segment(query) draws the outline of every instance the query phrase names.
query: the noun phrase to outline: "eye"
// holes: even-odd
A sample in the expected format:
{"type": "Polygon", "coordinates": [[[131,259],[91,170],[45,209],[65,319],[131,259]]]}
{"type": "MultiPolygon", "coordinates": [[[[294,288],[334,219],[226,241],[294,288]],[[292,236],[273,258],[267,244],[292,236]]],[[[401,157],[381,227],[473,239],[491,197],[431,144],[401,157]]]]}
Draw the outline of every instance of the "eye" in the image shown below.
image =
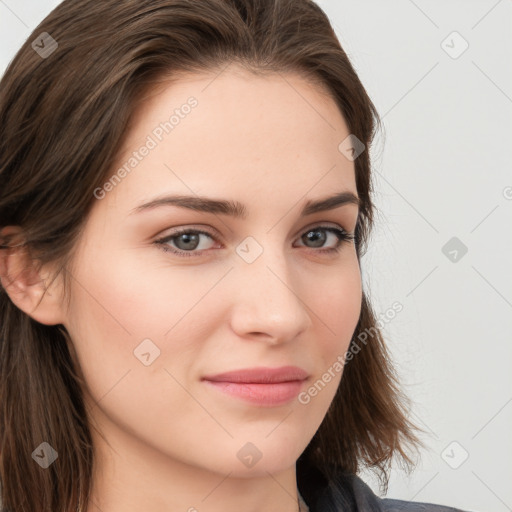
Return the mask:
{"type": "MultiPolygon", "coordinates": [[[[200,256],[202,252],[208,249],[208,243],[202,243],[201,237],[205,237],[216,242],[215,236],[207,231],[195,229],[183,229],[178,230],[163,238],[157,240],[153,242],[166,252],[170,252],[180,257],[187,257],[200,256]]],[[[316,252],[332,254],[340,251],[344,242],[349,243],[353,242],[355,238],[354,234],[348,232],[341,228],[329,226],[318,226],[309,229],[301,236],[299,240],[306,244],[312,244],[311,248],[316,252]],[[329,238],[336,244],[332,247],[324,248],[323,246],[329,238]]]]}
{"type": "Polygon", "coordinates": [[[336,242],[334,247],[326,248],[322,248],[315,252],[328,253],[335,253],[340,251],[344,242],[351,242],[355,240],[355,236],[353,234],[349,233],[343,229],[337,228],[330,226],[318,226],[307,230],[300,239],[309,243],[313,243],[313,247],[322,247],[330,234],[335,243],[336,242]]]}
{"type": "Polygon", "coordinates": [[[201,245],[201,237],[207,237],[214,240],[214,236],[205,231],[193,229],[184,229],[175,232],[170,235],[155,241],[155,243],[159,244],[164,251],[173,253],[179,256],[189,257],[190,256],[197,256],[201,251],[207,249],[203,246],[200,251],[196,251],[201,245]],[[177,248],[172,248],[167,244],[171,241],[177,248]],[[194,254],[189,254],[194,251],[194,254]]]}

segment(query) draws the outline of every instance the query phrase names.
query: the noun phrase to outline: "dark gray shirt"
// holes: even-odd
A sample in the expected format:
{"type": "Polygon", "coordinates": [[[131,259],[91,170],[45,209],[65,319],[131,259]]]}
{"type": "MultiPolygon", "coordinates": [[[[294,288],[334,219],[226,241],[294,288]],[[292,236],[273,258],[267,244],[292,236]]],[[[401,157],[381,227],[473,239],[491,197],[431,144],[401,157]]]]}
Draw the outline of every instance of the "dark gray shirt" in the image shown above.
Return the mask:
{"type": "Polygon", "coordinates": [[[344,474],[330,482],[328,486],[319,493],[313,505],[299,493],[299,499],[303,499],[307,507],[302,509],[311,512],[465,512],[459,509],[441,505],[378,497],[362,479],[355,475],[344,474]]]}

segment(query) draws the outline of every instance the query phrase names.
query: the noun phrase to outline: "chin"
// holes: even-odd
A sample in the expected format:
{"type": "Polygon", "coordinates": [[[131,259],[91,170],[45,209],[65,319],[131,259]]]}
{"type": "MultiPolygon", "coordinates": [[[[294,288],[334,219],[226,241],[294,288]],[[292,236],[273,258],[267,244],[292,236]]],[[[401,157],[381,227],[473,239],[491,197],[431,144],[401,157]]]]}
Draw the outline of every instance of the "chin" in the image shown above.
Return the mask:
{"type": "Polygon", "coordinates": [[[268,473],[274,474],[287,470],[295,465],[296,462],[303,450],[302,446],[298,447],[297,441],[289,437],[279,436],[275,432],[267,437],[267,433],[258,438],[252,436],[247,438],[253,441],[237,442],[234,450],[235,460],[230,458],[226,461],[227,471],[233,471],[231,476],[243,478],[268,477],[268,473]]]}

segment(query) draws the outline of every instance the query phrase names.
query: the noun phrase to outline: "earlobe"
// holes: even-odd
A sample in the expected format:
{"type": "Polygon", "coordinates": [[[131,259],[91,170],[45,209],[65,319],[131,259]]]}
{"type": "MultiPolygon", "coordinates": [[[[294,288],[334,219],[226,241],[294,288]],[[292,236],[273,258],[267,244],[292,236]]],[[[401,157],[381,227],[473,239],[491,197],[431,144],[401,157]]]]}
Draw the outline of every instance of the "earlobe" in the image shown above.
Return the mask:
{"type": "MultiPolygon", "coordinates": [[[[54,325],[63,323],[64,319],[61,307],[61,281],[58,277],[51,283],[46,269],[37,267],[37,261],[32,259],[27,248],[17,236],[16,240],[12,239],[9,244],[9,248],[0,248],[0,282],[13,303],[21,310],[40,323],[47,325],[54,325]]],[[[20,232],[17,226],[9,226],[0,231],[3,239],[5,235],[16,234],[20,232]]]]}

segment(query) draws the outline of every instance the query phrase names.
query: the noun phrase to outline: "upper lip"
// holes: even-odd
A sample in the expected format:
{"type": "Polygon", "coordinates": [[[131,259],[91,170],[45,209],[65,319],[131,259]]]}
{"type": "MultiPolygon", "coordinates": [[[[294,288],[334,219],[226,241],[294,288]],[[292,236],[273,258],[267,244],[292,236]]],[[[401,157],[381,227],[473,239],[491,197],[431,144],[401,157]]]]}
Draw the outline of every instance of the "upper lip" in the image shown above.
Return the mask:
{"type": "Polygon", "coordinates": [[[222,382],[249,383],[275,383],[295,381],[300,381],[308,378],[308,373],[303,369],[296,366],[285,366],[277,368],[263,367],[248,368],[235,370],[214,375],[203,377],[203,380],[222,382]]]}

